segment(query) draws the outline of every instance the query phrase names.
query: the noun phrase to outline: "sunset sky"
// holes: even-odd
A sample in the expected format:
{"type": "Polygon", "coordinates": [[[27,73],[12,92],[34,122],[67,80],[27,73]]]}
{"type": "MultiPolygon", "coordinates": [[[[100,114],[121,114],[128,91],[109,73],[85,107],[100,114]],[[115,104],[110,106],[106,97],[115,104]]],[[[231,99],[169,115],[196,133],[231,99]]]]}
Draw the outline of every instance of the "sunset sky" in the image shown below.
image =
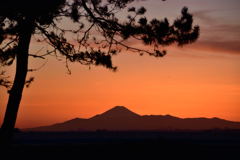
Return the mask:
{"type": "MultiPolygon", "coordinates": [[[[163,2],[159,0],[146,0],[137,2],[133,6],[145,6],[147,9],[147,17],[151,18],[155,17],[160,19],[167,17],[171,20],[179,16],[182,8],[186,5],[194,16],[194,23],[199,25],[201,29],[200,33],[200,37],[196,43],[180,48],[175,46],[167,47],[168,54],[162,58],[154,58],[146,55],[140,56],[134,53],[129,53],[123,52],[113,58],[113,62],[118,68],[118,72],[113,72],[102,67],[94,67],[89,68],[76,63],[70,65],[72,74],[68,75],[64,62],[59,61],[54,57],[48,57],[47,63],[38,71],[33,73],[29,73],[29,77],[34,75],[35,79],[30,88],[25,88],[22,101],[20,107],[16,127],[25,128],[51,124],[65,121],[76,117],[87,118],[103,112],[117,105],[122,105],[139,114],[144,115],[163,115],[168,114],[182,118],[191,117],[217,117],[234,121],[240,121],[240,7],[240,0],[229,0],[225,1],[219,0],[168,0],[163,2]]],[[[2,123],[8,96],[6,88],[0,87],[0,123],[2,123]]],[[[29,66],[30,68],[39,67],[47,61],[41,60],[31,60],[29,66]]],[[[31,47],[31,51],[35,51],[42,47],[32,42],[31,47]]],[[[14,70],[10,67],[9,74],[14,70]]],[[[141,42],[133,45],[142,45],[141,42]]]]}

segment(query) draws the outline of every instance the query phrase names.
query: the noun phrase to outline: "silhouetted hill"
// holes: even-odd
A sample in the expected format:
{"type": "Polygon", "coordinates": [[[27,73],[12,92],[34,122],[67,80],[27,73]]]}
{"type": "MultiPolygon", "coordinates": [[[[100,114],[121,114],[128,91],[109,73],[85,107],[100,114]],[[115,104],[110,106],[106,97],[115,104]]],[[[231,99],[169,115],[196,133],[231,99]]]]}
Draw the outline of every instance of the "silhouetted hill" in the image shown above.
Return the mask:
{"type": "Polygon", "coordinates": [[[223,129],[240,129],[240,122],[234,122],[221,119],[217,118],[182,118],[174,117],[170,115],[145,115],[141,116],[137,114],[122,106],[117,106],[101,114],[92,117],[87,119],[76,118],[62,123],[58,123],[53,125],[27,129],[24,131],[52,131],[56,132],[61,131],[94,131],[98,130],[119,131],[137,131],[172,130],[200,130],[223,129]]]}
{"type": "Polygon", "coordinates": [[[101,114],[99,114],[91,118],[92,119],[102,119],[115,118],[113,119],[120,118],[134,118],[139,117],[141,116],[131,111],[125,107],[121,106],[117,106],[101,114]]]}

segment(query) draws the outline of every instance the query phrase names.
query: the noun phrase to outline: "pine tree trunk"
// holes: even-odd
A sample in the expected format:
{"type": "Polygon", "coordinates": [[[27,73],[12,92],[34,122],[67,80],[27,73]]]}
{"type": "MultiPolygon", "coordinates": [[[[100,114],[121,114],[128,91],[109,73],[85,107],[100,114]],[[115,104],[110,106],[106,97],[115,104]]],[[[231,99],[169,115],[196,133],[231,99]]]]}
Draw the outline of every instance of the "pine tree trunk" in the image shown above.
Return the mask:
{"type": "Polygon", "coordinates": [[[28,19],[25,19],[20,26],[20,30],[18,35],[19,37],[18,45],[18,49],[16,55],[16,71],[14,80],[13,85],[10,91],[9,92],[9,96],[7,106],[3,123],[1,128],[0,143],[4,144],[9,144],[13,135],[15,125],[17,117],[17,115],[20,103],[22,96],[22,94],[25,83],[28,70],[28,52],[32,33],[33,29],[32,21],[28,19]]]}

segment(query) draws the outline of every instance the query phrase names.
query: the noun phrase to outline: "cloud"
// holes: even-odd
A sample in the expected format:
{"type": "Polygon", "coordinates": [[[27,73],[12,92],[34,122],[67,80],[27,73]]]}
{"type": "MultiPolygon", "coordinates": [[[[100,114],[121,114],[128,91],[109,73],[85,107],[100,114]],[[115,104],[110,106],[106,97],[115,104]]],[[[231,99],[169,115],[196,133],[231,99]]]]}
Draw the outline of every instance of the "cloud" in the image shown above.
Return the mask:
{"type": "Polygon", "coordinates": [[[220,24],[230,20],[231,22],[231,20],[235,21],[239,21],[238,15],[240,12],[239,13],[239,8],[224,8],[220,9],[211,9],[199,10],[191,12],[196,20],[206,25],[220,24]]]}
{"type": "Polygon", "coordinates": [[[192,47],[195,49],[202,50],[206,50],[213,51],[219,53],[219,52],[223,53],[232,54],[236,54],[240,55],[240,41],[216,41],[206,40],[202,40],[204,41],[199,41],[191,46],[192,47]]]}
{"type": "Polygon", "coordinates": [[[200,37],[198,41],[192,45],[191,44],[191,48],[193,47],[196,49],[201,50],[201,49],[214,51],[215,52],[227,53],[236,54],[240,55],[240,24],[238,20],[237,22],[237,17],[232,17],[232,19],[230,18],[228,14],[224,14],[222,13],[229,10],[219,10],[221,9],[216,10],[212,9],[214,10],[205,10],[197,11],[193,12],[194,17],[198,22],[200,26],[201,30],[200,31],[200,37]]]}
{"type": "Polygon", "coordinates": [[[207,32],[206,33],[206,34],[214,36],[218,36],[220,38],[221,36],[221,39],[225,39],[240,40],[240,24],[225,24],[227,23],[223,24],[214,25],[207,27],[203,27],[203,31],[207,32]]]}
{"type": "Polygon", "coordinates": [[[212,17],[213,16],[209,15],[217,10],[200,10],[202,11],[198,11],[192,12],[192,13],[195,19],[196,19],[205,24],[211,24],[216,23],[217,19],[216,21],[216,18],[212,17]]]}
{"type": "Polygon", "coordinates": [[[213,25],[206,27],[203,26],[202,32],[199,34],[202,34],[202,37],[200,37],[199,41],[194,45],[199,46],[200,46],[208,49],[220,51],[226,53],[230,53],[239,54],[240,56],[240,24],[230,24],[224,23],[226,24],[219,24],[213,25]]]}

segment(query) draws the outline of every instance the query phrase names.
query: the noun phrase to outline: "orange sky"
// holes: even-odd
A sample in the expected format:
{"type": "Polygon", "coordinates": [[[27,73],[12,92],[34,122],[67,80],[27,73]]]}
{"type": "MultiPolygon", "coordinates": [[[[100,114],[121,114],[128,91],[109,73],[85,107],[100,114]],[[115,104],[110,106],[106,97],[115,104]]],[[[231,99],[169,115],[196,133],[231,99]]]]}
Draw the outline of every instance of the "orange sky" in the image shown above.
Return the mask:
{"type": "MultiPolygon", "coordinates": [[[[101,67],[92,67],[90,71],[88,67],[77,64],[70,64],[72,75],[68,75],[64,63],[56,60],[55,58],[49,57],[45,66],[41,70],[28,74],[35,77],[35,81],[29,88],[25,89],[17,121],[17,127],[22,128],[44,125],[60,122],[77,117],[88,118],[94,115],[105,111],[117,105],[122,105],[139,114],[169,114],[180,117],[218,117],[235,121],[240,121],[240,48],[240,27],[239,12],[240,8],[239,1],[235,0],[231,0],[227,3],[214,0],[210,2],[205,0],[199,2],[195,0],[183,0],[181,3],[176,0],[162,2],[155,0],[151,0],[140,3],[149,8],[148,16],[163,18],[160,14],[165,16],[176,17],[183,6],[188,6],[190,10],[195,16],[196,23],[200,25],[201,29],[201,36],[198,42],[183,48],[171,47],[168,50],[168,54],[163,58],[155,58],[147,56],[139,56],[133,53],[129,54],[125,53],[115,56],[113,60],[114,64],[118,66],[119,70],[115,73],[101,67]],[[163,8],[162,12],[156,7],[163,8]],[[219,4],[214,6],[214,2],[219,4]]],[[[7,98],[6,88],[0,88],[0,122],[2,122],[7,98]]],[[[40,60],[36,61],[31,59],[30,67],[40,66],[45,62],[40,60]]],[[[31,50],[37,50],[41,47],[32,43],[31,50]]],[[[9,74],[12,70],[13,69],[9,69],[9,74]]]]}

